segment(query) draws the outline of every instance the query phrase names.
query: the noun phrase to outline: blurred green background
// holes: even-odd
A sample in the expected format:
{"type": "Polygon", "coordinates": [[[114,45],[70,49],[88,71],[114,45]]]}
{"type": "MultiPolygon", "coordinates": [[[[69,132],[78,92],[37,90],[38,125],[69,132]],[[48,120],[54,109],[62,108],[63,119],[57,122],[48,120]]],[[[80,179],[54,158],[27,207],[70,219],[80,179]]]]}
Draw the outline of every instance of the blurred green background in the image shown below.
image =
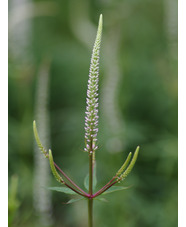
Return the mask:
{"type": "Polygon", "coordinates": [[[97,159],[98,189],[110,180],[122,164],[128,153],[135,150],[137,145],[141,146],[139,158],[134,169],[127,179],[119,185],[132,186],[130,189],[105,195],[108,203],[96,201],[94,205],[94,221],[96,227],[140,227],[173,227],[177,226],[177,0],[172,0],[106,0],[9,0],[9,226],[21,227],[46,226],[80,227],[87,226],[87,205],[85,200],[71,205],[64,204],[71,198],[59,192],[50,193],[45,186],[59,186],[51,175],[47,162],[35,147],[33,136],[32,123],[35,118],[44,145],[52,148],[55,162],[79,185],[83,187],[83,181],[88,171],[88,155],[82,151],[84,147],[84,119],[86,92],[91,52],[95,37],[99,14],[103,14],[104,25],[100,64],[100,110],[97,159]]]}

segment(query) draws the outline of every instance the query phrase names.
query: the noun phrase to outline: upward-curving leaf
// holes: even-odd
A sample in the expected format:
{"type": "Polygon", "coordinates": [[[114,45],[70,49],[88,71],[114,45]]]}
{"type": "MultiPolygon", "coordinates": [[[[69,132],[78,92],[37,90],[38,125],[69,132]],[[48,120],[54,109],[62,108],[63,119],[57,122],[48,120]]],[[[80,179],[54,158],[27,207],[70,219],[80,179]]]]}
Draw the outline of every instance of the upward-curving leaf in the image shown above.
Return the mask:
{"type": "MultiPolygon", "coordinates": [[[[97,184],[96,169],[96,164],[93,171],[93,189],[95,189],[97,184]]],[[[84,180],[84,185],[87,190],[89,190],[89,174],[87,174],[84,180]]]]}

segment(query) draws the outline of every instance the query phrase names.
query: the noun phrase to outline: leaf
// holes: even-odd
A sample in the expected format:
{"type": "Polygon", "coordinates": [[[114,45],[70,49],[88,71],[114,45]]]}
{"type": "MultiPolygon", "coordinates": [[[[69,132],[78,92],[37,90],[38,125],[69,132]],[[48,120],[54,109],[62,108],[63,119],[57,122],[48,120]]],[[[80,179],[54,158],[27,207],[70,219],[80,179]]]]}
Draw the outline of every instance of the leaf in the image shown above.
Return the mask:
{"type": "MultiPolygon", "coordinates": [[[[95,163],[93,174],[93,188],[94,190],[97,184],[96,169],[96,165],[95,163]]],[[[88,173],[84,180],[84,185],[87,190],[89,190],[89,175],[88,173]]]]}
{"type": "Polygon", "coordinates": [[[84,186],[88,191],[89,189],[89,174],[87,174],[84,180],[84,186]]]}
{"type": "Polygon", "coordinates": [[[75,202],[77,202],[84,199],[85,198],[80,198],[78,199],[73,199],[69,200],[66,204],[71,204],[75,202]]]}
{"type": "Polygon", "coordinates": [[[129,187],[117,186],[113,186],[106,191],[102,193],[102,195],[105,194],[103,195],[117,191],[124,190],[130,188],[130,185],[129,187]]]}
{"type": "Polygon", "coordinates": [[[71,195],[76,195],[77,193],[70,189],[71,188],[63,187],[48,187],[47,189],[55,191],[60,192],[71,195]]]}
{"type": "Polygon", "coordinates": [[[102,197],[101,198],[97,197],[96,196],[95,200],[103,202],[110,202],[108,200],[102,197]]]}
{"type": "Polygon", "coordinates": [[[89,175],[88,173],[84,180],[84,186],[88,191],[89,189],[89,175]]]}

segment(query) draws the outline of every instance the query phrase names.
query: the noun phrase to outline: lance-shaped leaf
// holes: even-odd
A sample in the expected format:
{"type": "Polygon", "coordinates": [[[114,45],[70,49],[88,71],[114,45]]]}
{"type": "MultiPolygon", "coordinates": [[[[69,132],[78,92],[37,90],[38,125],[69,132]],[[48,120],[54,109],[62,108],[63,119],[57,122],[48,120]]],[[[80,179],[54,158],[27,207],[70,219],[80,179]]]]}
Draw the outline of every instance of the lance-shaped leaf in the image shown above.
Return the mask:
{"type": "Polygon", "coordinates": [[[49,159],[51,170],[54,176],[58,182],[63,183],[64,183],[64,181],[60,175],[58,173],[54,165],[53,156],[52,157],[52,152],[49,148],[49,159]]]}
{"type": "MultiPolygon", "coordinates": [[[[93,171],[93,189],[95,189],[97,184],[96,170],[96,166],[95,164],[93,171]]],[[[89,174],[87,174],[84,180],[84,185],[87,190],[89,190],[89,174]]]]}
{"type": "Polygon", "coordinates": [[[65,187],[48,187],[47,189],[54,191],[60,192],[63,193],[70,195],[77,195],[77,193],[69,188],[65,187]]]}
{"type": "Polygon", "coordinates": [[[75,202],[77,202],[81,200],[84,200],[86,198],[81,198],[77,199],[73,199],[69,200],[66,204],[71,204],[75,202]]]}
{"type": "Polygon", "coordinates": [[[46,150],[43,146],[39,137],[37,129],[35,119],[33,122],[33,126],[34,136],[39,149],[40,149],[40,151],[44,154],[47,159],[48,157],[48,155],[46,150]]]}
{"type": "Polygon", "coordinates": [[[121,167],[116,174],[118,176],[120,176],[125,169],[128,165],[129,161],[130,162],[132,154],[132,152],[130,152],[127,157],[127,158],[124,163],[121,167]]]}
{"type": "Polygon", "coordinates": [[[111,187],[106,191],[101,194],[103,195],[107,194],[117,191],[124,190],[129,188],[130,187],[117,186],[113,186],[111,187]]]}
{"type": "Polygon", "coordinates": [[[122,180],[126,178],[133,168],[137,159],[139,151],[139,145],[136,149],[132,159],[129,165],[125,171],[124,170],[124,174],[123,172],[118,179],[118,181],[122,180]]]}
{"type": "Polygon", "coordinates": [[[102,197],[96,197],[95,200],[102,202],[110,202],[108,200],[102,197]]]}

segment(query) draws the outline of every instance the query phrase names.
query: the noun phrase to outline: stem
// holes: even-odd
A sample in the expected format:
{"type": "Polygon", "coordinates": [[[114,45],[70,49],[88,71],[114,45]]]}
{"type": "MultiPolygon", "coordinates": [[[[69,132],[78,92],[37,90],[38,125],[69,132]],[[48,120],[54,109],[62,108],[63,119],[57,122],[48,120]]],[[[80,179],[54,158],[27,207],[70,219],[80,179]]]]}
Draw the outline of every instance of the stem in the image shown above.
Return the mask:
{"type": "MultiPolygon", "coordinates": [[[[54,161],[54,163],[55,167],[59,170],[64,177],[77,189],[80,191],[81,191],[81,193],[87,197],[90,195],[88,194],[84,191],[71,180],[60,168],[54,161]]],[[[69,187],[68,185],[67,187],[69,187]]]]}
{"type": "Polygon", "coordinates": [[[89,227],[93,227],[93,200],[94,199],[90,198],[88,200],[88,225],[89,227]]]}
{"type": "Polygon", "coordinates": [[[92,195],[93,191],[93,163],[92,160],[93,162],[92,158],[92,154],[90,151],[89,156],[89,195],[92,195]]]}
{"type": "Polygon", "coordinates": [[[92,138],[90,144],[89,159],[89,194],[90,196],[88,200],[88,219],[89,227],[93,227],[93,200],[92,196],[93,192],[93,152],[92,141],[93,143],[92,138]]]}

